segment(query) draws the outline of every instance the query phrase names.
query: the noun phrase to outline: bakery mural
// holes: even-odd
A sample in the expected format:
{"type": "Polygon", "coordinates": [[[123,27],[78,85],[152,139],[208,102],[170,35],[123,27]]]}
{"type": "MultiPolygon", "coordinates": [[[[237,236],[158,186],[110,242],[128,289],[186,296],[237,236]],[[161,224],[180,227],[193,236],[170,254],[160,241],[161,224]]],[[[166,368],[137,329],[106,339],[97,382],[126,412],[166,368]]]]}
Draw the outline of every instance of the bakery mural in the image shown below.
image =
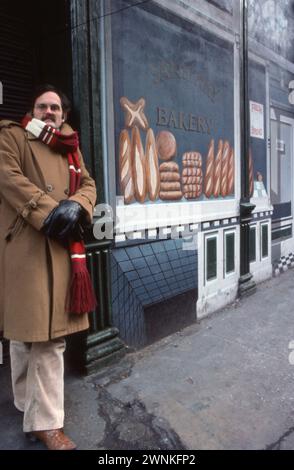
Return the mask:
{"type": "Polygon", "coordinates": [[[125,204],[153,204],[227,199],[234,197],[234,89],[233,46],[195,26],[167,16],[162,9],[158,10],[147,3],[142,7],[123,10],[124,1],[118,1],[115,6],[123,8],[120,13],[112,16],[112,62],[114,82],[114,107],[116,147],[117,195],[123,195],[125,204]]]}

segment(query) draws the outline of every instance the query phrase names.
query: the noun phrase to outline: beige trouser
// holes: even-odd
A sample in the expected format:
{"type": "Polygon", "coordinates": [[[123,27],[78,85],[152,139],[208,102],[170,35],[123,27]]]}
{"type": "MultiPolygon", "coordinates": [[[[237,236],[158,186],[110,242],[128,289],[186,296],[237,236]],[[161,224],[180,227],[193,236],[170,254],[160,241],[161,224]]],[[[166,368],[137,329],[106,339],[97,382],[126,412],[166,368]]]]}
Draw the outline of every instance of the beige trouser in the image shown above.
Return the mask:
{"type": "Polygon", "coordinates": [[[55,429],[62,428],[64,419],[64,358],[65,342],[64,338],[58,338],[50,341],[44,342],[25,343],[16,341],[10,341],[11,372],[14,403],[17,409],[24,412],[23,427],[24,432],[55,429]]]}

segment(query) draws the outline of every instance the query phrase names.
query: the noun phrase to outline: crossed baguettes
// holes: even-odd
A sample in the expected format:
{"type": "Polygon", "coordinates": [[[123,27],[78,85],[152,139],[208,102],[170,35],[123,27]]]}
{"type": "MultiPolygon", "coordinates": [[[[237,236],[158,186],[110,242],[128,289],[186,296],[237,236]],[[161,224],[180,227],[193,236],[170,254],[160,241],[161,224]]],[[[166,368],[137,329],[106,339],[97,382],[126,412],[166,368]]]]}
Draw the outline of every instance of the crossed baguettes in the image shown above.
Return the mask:
{"type": "Polygon", "coordinates": [[[214,179],[214,139],[211,139],[209,146],[206,162],[206,171],[204,181],[204,192],[205,196],[209,198],[213,193],[214,179]]]}
{"type": "Polygon", "coordinates": [[[127,130],[122,130],[120,134],[119,141],[119,168],[120,188],[123,195],[125,204],[128,204],[134,200],[134,189],[133,176],[131,154],[131,144],[128,132],[127,130]]]}
{"type": "Polygon", "coordinates": [[[229,196],[229,194],[233,193],[234,189],[234,149],[232,148],[230,148],[229,159],[228,169],[227,184],[227,193],[229,196]]]}
{"type": "Polygon", "coordinates": [[[229,159],[230,145],[228,141],[225,141],[223,147],[222,159],[221,170],[221,186],[220,191],[222,196],[225,197],[227,194],[227,185],[228,169],[229,159]]]}
{"type": "Polygon", "coordinates": [[[150,127],[147,132],[146,139],[146,149],[145,153],[146,159],[146,171],[147,185],[147,189],[149,196],[149,198],[152,202],[158,198],[160,187],[160,179],[158,161],[158,155],[153,131],[150,127]]]}
{"type": "Polygon", "coordinates": [[[135,194],[136,200],[141,203],[145,202],[146,196],[146,161],[143,148],[139,130],[137,126],[132,128],[131,147],[131,158],[133,171],[133,175],[135,194]]]}

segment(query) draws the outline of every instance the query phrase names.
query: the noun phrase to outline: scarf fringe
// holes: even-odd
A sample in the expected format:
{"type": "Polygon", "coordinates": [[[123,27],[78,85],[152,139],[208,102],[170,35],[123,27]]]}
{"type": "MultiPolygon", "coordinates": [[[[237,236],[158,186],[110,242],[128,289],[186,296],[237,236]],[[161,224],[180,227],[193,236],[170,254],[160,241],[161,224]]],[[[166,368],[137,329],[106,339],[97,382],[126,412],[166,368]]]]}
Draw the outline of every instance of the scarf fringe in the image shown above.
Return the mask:
{"type": "Polygon", "coordinates": [[[86,266],[81,266],[79,270],[73,272],[71,281],[70,288],[69,304],[68,309],[70,313],[82,314],[94,311],[97,305],[96,297],[94,291],[89,273],[86,266]]]}

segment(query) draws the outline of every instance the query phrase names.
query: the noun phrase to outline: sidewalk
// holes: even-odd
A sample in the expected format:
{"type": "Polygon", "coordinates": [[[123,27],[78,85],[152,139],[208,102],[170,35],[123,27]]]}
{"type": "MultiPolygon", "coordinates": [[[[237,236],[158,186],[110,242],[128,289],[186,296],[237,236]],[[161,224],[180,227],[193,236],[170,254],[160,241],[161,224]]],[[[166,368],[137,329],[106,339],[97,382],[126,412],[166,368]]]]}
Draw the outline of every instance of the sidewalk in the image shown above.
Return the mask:
{"type": "MultiPolygon", "coordinates": [[[[294,269],[259,285],[255,294],[193,325],[138,352],[129,354],[119,363],[87,378],[68,376],[66,380],[66,432],[77,442],[79,449],[180,449],[294,449],[294,366],[289,363],[289,342],[294,339],[294,269]]],[[[0,449],[41,449],[43,445],[28,443],[23,436],[21,426],[22,416],[12,405],[8,367],[0,366],[0,449]]]]}

